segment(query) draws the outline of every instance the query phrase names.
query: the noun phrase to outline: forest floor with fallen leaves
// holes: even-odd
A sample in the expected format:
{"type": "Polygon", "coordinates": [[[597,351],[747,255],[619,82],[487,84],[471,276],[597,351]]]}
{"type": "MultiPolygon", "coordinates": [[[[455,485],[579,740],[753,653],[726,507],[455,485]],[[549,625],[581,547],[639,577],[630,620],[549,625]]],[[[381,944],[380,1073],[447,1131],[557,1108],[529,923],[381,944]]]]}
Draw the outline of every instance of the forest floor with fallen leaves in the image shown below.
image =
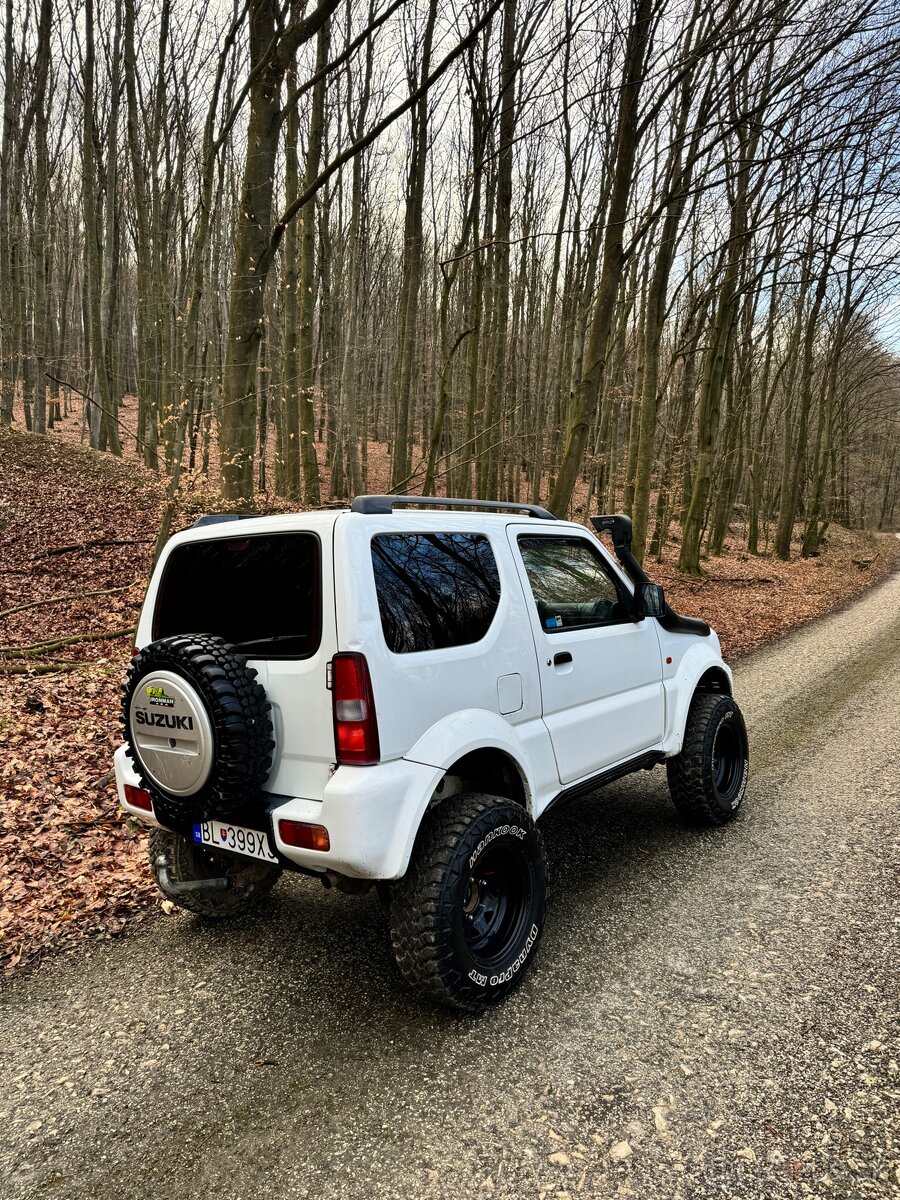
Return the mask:
{"type": "MultiPolygon", "coordinates": [[[[98,454],[60,437],[41,438],[0,428],[0,971],[4,975],[87,940],[119,936],[158,907],[160,897],[149,876],[144,835],[120,815],[111,775],[112,752],[120,740],[119,698],[161,511],[162,492],[158,479],[135,462],[98,454]]],[[[674,567],[679,541],[673,536],[667,546],[667,561],[651,568],[676,611],[705,617],[719,632],[726,657],[738,657],[810,619],[848,601],[898,567],[900,542],[892,536],[852,532],[832,526],[820,557],[783,563],[746,553],[739,519],[720,558],[704,560],[705,579],[685,579],[674,567]]],[[[214,494],[195,488],[177,526],[189,524],[200,507],[215,505],[214,494]]]]}

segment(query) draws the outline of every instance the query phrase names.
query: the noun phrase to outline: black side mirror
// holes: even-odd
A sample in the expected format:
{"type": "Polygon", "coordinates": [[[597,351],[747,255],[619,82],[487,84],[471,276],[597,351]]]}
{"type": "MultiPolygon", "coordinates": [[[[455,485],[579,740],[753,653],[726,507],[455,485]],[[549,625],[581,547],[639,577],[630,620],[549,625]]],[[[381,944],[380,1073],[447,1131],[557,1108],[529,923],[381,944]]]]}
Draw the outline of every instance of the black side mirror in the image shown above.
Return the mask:
{"type": "Polygon", "coordinates": [[[662,585],[650,582],[645,582],[640,585],[640,611],[642,615],[659,618],[666,614],[666,604],[662,585]]]}

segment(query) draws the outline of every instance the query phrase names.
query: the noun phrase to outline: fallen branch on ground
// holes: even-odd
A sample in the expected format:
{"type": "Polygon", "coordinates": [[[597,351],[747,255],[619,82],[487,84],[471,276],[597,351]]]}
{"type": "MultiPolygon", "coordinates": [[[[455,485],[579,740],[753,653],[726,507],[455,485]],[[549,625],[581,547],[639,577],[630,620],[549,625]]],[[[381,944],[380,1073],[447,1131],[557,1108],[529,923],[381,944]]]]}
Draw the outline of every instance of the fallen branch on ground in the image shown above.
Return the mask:
{"type": "Polygon", "coordinates": [[[21,657],[35,655],[42,655],[66,646],[99,641],[114,640],[134,634],[136,626],[123,629],[90,634],[79,634],[54,639],[25,646],[0,646],[0,655],[8,657],[21,657]]]}
{"type": "Polygon", "coordinates": [[[96,827],[107,827],[111,825],[118,825],[120,821],[118,814],[118,802],[114,805],[109,807],[93,818],[62,822],[60,827],[73,833],[84,832],[96,827]]]}
{"type": "Polygon", "coordinates": [[[749,578],[735,577],[720,577],[712,576],[706,582],[714,584],[728,584],[738,586],[754,586],[762,584],[774,584],[776,580],[769,577],[753,577],[749,578]]]}
{"type": "Polygon", "coordinates": [[[59,555],[97,547],[128,545],[149,545],[152,539],[94,539],[83,542],[71,544],[53,548],[43,551],[33,556],[31,560],[33,562],[41,558],[59,555]]]}
{"type": "Polygon", "coordinates": [[[60,673],[72,671],[88,667],[91,663],[74,661],[56,661],[49,663],[0,663],[0,673],[9,674],[39,674],[59,672],[60,673]]]}
{"type": "Polygon", "coordinates": [[[763,584],[777,585],[779,581],[771,577],[722,577],[711,575],[700,578],[680,577],[678,581],[679,586],[703,589],[720,584],[751,587],[763,584]]]}
{"type": "Polygon", "coordinates": [[[96,596],[104,596],[126,591],[138,585],[135,583],[107,589],[93,590],[79,594],[73,593],[58,596],[47,599],[31,601],[17,605],[6,610],[0,611],[0,619],[5,618],[15,613],[33,608],[49,606],[70,601],[74,601],[96,596]]]}

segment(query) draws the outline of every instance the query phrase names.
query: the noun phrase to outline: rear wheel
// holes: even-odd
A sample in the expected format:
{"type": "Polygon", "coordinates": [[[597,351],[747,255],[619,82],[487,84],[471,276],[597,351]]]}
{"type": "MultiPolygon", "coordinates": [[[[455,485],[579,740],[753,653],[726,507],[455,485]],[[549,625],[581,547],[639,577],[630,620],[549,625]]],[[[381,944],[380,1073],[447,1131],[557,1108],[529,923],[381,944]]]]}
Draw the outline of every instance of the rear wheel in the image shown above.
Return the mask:
{"type": "Polygon", "coordinates": [[[281,868],[217,853],[200,846],[176,833],[161,829],[153,829],[149,837],[150,862],[156,882],[165,896],[179,906],[197,915],[213,918],[235,917],[251,911],[271,890],[281,873],[281,868]]]}
{"type": "Polygon", "coordinates": [[[747,784],[749,761],[747,732],[739,707],[730,696],[714,693],[695,693],[689,709],[681,753],[667,761],[667,777],[671,796],[677,810],[688,820],[711,825],[722,825],[735,817],[744,799],[747,784]]]}
{"type": "Polygon", "coordinates": [[[423,821],[408,872],[392,889],[390,912],[392,947],[397,964],[407,983],[442,1004],[475,1012],[500,1001],[519,984],[534,956],[543,929],[547,890],[547,872],[542,837],[529,816],[520,806],[502,798],[465,793],[448,799],[428,812],[423,821]]]}

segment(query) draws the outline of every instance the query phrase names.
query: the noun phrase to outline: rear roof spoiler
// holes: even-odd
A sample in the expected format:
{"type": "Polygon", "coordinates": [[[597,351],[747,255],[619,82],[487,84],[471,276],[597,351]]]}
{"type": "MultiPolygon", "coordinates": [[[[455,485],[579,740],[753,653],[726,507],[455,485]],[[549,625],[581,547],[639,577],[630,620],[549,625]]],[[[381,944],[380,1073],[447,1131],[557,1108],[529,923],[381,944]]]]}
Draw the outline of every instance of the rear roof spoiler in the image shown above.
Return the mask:
{"type": "Polygon", "coordinates": [[[261,515],[254,513],[245,513],[241,514],[231,513],[215,513],[201,516],[194,521],[190,528],[195,528],[252,518],[261,515]]]}

